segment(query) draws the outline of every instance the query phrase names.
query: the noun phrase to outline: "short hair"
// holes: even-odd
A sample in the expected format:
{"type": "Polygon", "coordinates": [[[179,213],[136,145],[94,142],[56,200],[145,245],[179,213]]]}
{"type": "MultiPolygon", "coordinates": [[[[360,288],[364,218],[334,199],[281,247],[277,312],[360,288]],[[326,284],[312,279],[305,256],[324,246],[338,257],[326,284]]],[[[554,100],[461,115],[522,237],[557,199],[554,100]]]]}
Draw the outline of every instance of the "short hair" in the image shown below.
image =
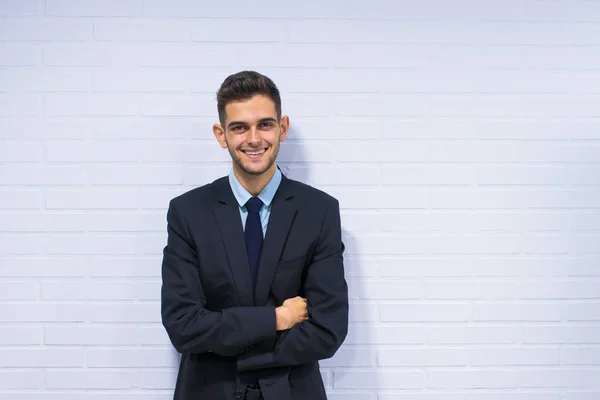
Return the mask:
{"type": "Polygon", "coordinates": [[[247,100],[257,95],[263,95],[268,97],[274,102],[278,121],[281,117],[281,100],[279,90],[273,81],[269,78],[255,71],[242,71],[235,74],[228,76],[223,82],[217,93],[217,105],[219,120],[223,126],[226,118],[225,108],[230,102],[243,100],[247,100]]]}

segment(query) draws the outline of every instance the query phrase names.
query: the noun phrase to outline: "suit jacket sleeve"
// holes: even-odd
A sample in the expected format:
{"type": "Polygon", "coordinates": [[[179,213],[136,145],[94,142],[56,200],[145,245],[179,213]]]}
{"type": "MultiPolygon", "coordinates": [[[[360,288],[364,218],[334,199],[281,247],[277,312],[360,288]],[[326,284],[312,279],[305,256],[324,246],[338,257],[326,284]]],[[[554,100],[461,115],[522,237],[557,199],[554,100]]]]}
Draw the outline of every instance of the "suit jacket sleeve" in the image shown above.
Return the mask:
{"type": "Polygon", "coordinates": [[[198,273],[198,259],[184,219],[179,216],[178,203],[171,200],[167,216],[167,229],[168,235],[167,244],[163,252],[161,300],[161,310],[162,322],[175,349],[181,353],[200,353],[211,352],[224,356],[234,356],[242,350],[259,342],[273,343],[276,333],[276,316],[274,307],[237,307],[216,311],[205,309],[206,301],[205,294],[198,273]]]}
{"type": "Polygon", "coordinates": [[[348,290],[344,275],[343,260],[344,246],[341,239],[339,203],[335,199],[329,207],[324,220],[320,236],[312,262],[308,267],[305,284],[305,289],[308,306],[309,319],[278,335],[274,347],[267,351],[264,346],[255,347],[238,356],[238,371],[244,371],[275,367],[287,367],[311,362],[332,357],[346,338],[348,326],[348,290]]]}

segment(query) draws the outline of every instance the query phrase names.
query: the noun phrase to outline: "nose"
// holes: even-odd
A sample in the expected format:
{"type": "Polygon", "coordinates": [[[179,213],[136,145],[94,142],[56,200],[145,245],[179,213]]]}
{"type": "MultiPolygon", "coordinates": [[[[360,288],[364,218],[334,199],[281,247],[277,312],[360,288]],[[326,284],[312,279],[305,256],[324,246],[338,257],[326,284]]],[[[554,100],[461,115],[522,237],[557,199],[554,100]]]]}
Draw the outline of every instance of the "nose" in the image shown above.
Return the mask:
{"type": "Polygon", "coordinates": [[[259,144],[260,142],[260,137],[258,131],[258,129],[254,126],[248,130],[247,141],[250,144],[259,144]]]}

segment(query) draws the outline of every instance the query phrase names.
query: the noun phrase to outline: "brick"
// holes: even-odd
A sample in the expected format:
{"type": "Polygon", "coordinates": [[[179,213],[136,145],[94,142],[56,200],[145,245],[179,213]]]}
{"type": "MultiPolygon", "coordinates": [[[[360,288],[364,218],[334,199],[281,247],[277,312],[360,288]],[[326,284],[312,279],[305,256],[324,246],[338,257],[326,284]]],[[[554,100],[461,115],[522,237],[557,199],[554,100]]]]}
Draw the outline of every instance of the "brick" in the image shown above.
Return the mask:
{"type": "Polygon", "coordinates": [[[174,374],[172,369],[168,370],[162,370],[153,369],[145,371],[140,377],[140,388],[144,389],[161,390],[168,390],[172,392],[175,387],[176,380],[177,376],[174,374]]]}
{"type": "Polygon", "coordinates": [[[426,329],[425,335],[425,339],[428,344],[433,344],[438,345],[442,344],[447,345],[454,345],[461,344],[465,345],[476,344],[512,344],[516,343],[519,336],[517,326],[471,326],[467,327],[461,326],[437,326],[426,329]]]}
{"type": "Polygon", "coordinates": [[[383,258],[377,262],[377,266],[378,275],[382,277],[468,277],[472,269],[473,262],[467,258],[458,256],[434,257],[427,256],[420,258],[383,258]],[[453,261],[451,268],[448,264],[449,259],[453,261]]]}
{"type": "Polygon", "coordinates": [[[0,4],[0,16],[33,16],[37,14],[38,10],[38,0],[8,0],[4,1],[0,4]]]}
{"type": "Polygon", "coordinates": [[[125,20],[121,21],[100,21],[94,23],[94,37],[97,40],[132,41],[189,41],[191,36],[191,28],[188,23],[183,21],[169,20],[125,20]]]}
{"type": "Polygon", "coordinates": [[[60,370],[48,369],[46,372],[46,387],[51,390],[58,389],[84,389],[88,390],[101,389],[130,389],[136,387],[136,373],[132,370],[113,370],[109,369],[101,370],[76,370],[64,369],[60,370]]]}
{"type": "Polygon", "coordinates": [[[43,237],[32,234],[5,233],[0,235],[0,253],[7,255],[35,255],[43,253],[44,242],[43,237]]]}
{"type": "Polygon", "coordinates": [[[7,185],[83,185],[86,181],[86,171],[79,167],[57,166],[2,166],[0,169],[0,184],[7,185]]]}
{"type": "Polygon", "coordinates": [[[149,303],[147,302],[142,304],[129,304],[125,303],[115,304],[95,304],[90,306],[91,316],[91,321],[94,322],[129,322],[127,323],[138,322],[142,323],[149,322],[160,322],[160,303],[149,303]]]}
{"type": "Polygon", "coordinates": [[[84,367],[86,355],[84,350],[78,349],[23,349],[0,350],[0,366],[4,368],[43,367],[41,368],[64,367],[84,367]]]}
{"type": "Polygon", "coordinates": [[[372,281],[360,281],[358,282],[349,282],[350,294],[357,298],[370,300],[375,299],[418,299],[422,297],[424,291],[422,284],[412,281],[405,282],[395,281],[382,282],[372,281]]]}
{"type": "Polygon", "coordinates": [[[539,348],[480,348],[469,350],[470,365],[475,366],[525,366],[548,365],[559,365],[559,351],[557,347],[539,348]]]}
{"type": "MultiPolygon", "coordinates": [[[[212,182],[220,178],[228,175],[231,169],[231,163],[226,163],[222,162],[227,157],[226,150],[219,153],[213,153],[213,158],[220,158],[219,163],[215,162],[202,167],[185,167],[183,174],[183,182],[185,186],[195,187],[202,186],[212,182]]],[[[164,196],[170,196],[165,191],[164,196]]],[[[168,204],[169,198],[165,204],[168,204]]]]}
{"type": "Polygon", "coordinates": [[[104,1],[99,3],[95,1],[91,0],[78,1],[74,0],[46,0],[46,14],[50,16],[66,16],[89,17],[128,17],[140,15],[142,4],[142,0],[127,0],[123,1],[113,0],[104,1]]]}
{"type": "Polygon", "coordinates": [[[426,384],[426,378],[424,373],[419,371],[380,371],[376,372],[368,371],[353,371],[335,372],[334,375],[333,387],[336,389],[359,389],[382,390],[394,390],[423,389],[426,384]]]}
{"type": "Polygon", "coordinates": [[[41,97],[36,95],[12,94],[0,93],[0,117],[26,117],[41,115],[41,97]]]}
{"type": "MultiPolygon", "coordinates": [[[[171,118],[133,118],[103,118],[94,122],[91,134],[93,139],[117,139],[121,140],[130,139],[162,139],[200,138],[197,133],[202,127],[211,126],[211,122],[206,122],[201,119],[195,119],[175,120],[171,118]]],[[[95,78],[95,86],[98,81],[97,75],[95,78]]],[[[118,82],[114,85],[121,87],[120,82],[118,82]]],[[[126,90],[126,88],[119,88],[119,90],[126,90]]],[[[212,137],[206,135],[207,140],[212,137]]],[[[150,82],[144,82],[147,86],[150,82]]],[[[135,79],[133,81],[135,85],[135,79]]]]}
{"type": "Polygon", "coordinates": [[[131,300],[135,299],[134,284],[129,282],[94,282],[90,281],[86,282],[76,281],[72,282],[64,280],[60,282],[43,282],[41,285],[41,299],[52,301],[75,300],[131,300]]]}
{"type": "Polygon", "coordinates": [[[10,304],[8,303],[0,304],[0,321],[5,322],[83,322],[87,317],[87,306],[83,304],[55,303],[46,302],[38,304],[28,303],[10,304]]]}
{"type": "Polygon", "coordinates": [[[378,366],[387,367],[413,367],[436,366],[465,366],[469,364],[469,359],[468,355],[464,350],[458,349],[445,349],[439,348],[417,349],[391,349],[385,348],[378,351],[378,366]]]}
{"type": "Polygon", "coordinates": [[[86,264],[84,259],[72,257],[52,257],[29,256],[25,257],[2,257],[0,260],[0,276],[5,277],[19,277],[17,278],[28,277],[44,278],[55,277],[82,277],[86,275],[86,264]]]}
{"type": "Polygon", "coordinates": [[[377,185],[380,181],[380,169],[370,166],[351,166],[343,167],[324,165],[315,165],[315,167],[310,169],[303,167],[289,167],[289,178],[303,181],[313,185],[344,185],[348,186],[355,185],[377,185]]]}
{"type": "Polygon", "coordinates": [[[14,43],[8,42],[6,43],[0,43],[0,66],[29,66],[38,65],[42,60],[42,51],[38,44],[24,43],[14,43]]]}
{"type": "Polygon", "coordinates": [[[524,388],[542,388],[546,389],[551,388],[589,389],[596,389],[600,378],[600,374],[597,370],[589,369],[573,369],[564,367],[559,369],[535,369],[519,371],[517,378],[518,386],[524,388]]]}
{"type": "Polygon", "coordinates": [[[83,41],[92,39],[92,25],[89,21],[70,19],[24,19],[11,19],[5,20],[0,28],[0,39],[10,41],[83,41]]]}
{"type": "Polygon", "coordinates": [[[65,92],[88,91],[92,88],[92,76],[90,72],[86,71],[77,71],[68,69],[62,70],[62,69],[46,71],[35,68],[23,67],[17,69],[13,68],[0,72],[0,88],[10,91],[31,92],[65,92]]]}
{"type": "Polygon", "coordinates": [[[471,167],[459,166],[412,166],[408,167],[394,167],[386,168],[382,173],[382,181],[389,185],[440,185],[444,184],[455,185],[467,185],[475,183],[478,171],[471,167]]]}
{"type": "Polygon", "coordinates": [[[109,232],[113,231],[128,232],[157,232],[162,233],[166,231],[166,218],[164,213],[143,213],[138,214],[110,212],[111,213],[101,212],[103,213],[91,214],[88,215],[88,228],[90,231],[109,232]]]}
{"type": "Polygon", "coordinates": [[[568,173],[568,180],[571,184],[580,185],[598,185],[600,182],[598,175],[600,172],[600,167],[570,167],[568,173]]]}
{"type": "Polygon", "coordinates": [[[429,299],[454,299],[458,300],[465,299],[488,300],[505,300],[516,299],[517,295],[517,287],[513,282],[496,280],[492,282],[482,281],[483,280],[464,281],[448,280],[446,281],[432,282],[430,281],[426,283],[425,293],[425,297],[429,299]]]}
{"type": "Polygon", "coordinates": [[[92,168],[91,175],[91,180],[94,185],[173,185],[181,184],[182,178],[182,174],[181,167],[175,166],[119,166],[107,165],[105,166],[96,166],[92,168]]]}
{"type": "Polygon", "coordinates": [[[68,392],[53,390],[41,393],[31,392],[24,393],[12,392],[11,395],[11,400],[110,400],[172,400],[172,394],[168,393],[163,393],[139,392],[131,390],[124,392],[110,391],[110,393],[96,392],[68,392]]]}
{"type": "Polygon", "coordinates": [[[552,322],[561,320],[561,309],[557,307],[552,303],[538,303],[534,304],[530,303],[497,303],[491,304],[475,304],[473,307],[475,321],[529,321],[552,322]]]}
{"type": "Polygon", "coordinates": [[[422,304],[416,303],[410,304],[405,303],[401,304],[384,304],[380,305],[381,315],[381,321],[391,322],[396,321],[427,322],[440,322],[438,321],[452,322],[467,321],[471,319],[472,312],[471,307],[467,304],[443,304],[439,303],[433,304],[422,304]]]}
{"type": "Polygon", "coordinates": [[[265,24],[266,20],[245,20],[241,19],[235,20],[212,20],[208,19],[201,22],[196,22],[192,24],[192,41],[223,42],[250,42],[254,43],[271,42],[281,42],[285,40],[287,23],[283,22],[270,20],[265,24]],[[239,32],[245,32],[241,36],[239,32]]]}
{"type": "Polygon", "coordinates": [[[567,321],[596,321],[600,320],[600,309],[597,307],[598,303],[572,303],[568,305],[566,312],[566,317],[565,317],[567,321]]]}
{"type": "Polygon", "coordinates": [[[160,277],[162,257],[158,256],[151,257],[147,256],[126,257],[118,256],[108,257],[103,255],[94,258],[89,261],[90,276],[95,277],[118,277],[122,278],[129,277],[160,277]]]}
{"type": "Polygon", "coordinates": [[[2,370],[0,373],[0,389],[12,390],[17,389],[42,389],[44,382],[44,372],[40,370],[2,370]]]}
{"type": "MultiPolygon", "coordinates": [[[[510,398],[516,400],[560,400],[562,396],[560,392],[550,391],[545,390],[542,392],[527,391],[523,392],[510,392],[510,398]]],[[[501,392],[497,393],[478,393],[473,395],[472,398],[474,400],[501,400],[506,397],[506,392],[501,392]]]]}
{"type": "Polygon", "coordinates": [[[114,255],[127,255],[136,254],[136,240],[134,236],[110,235],[88,235],[84,236],[80,235],[75,236],[71,235],[55,235],[51,236],[46,239],[46,250],[48,254],[69,255],[91,255],[95,254],[114,255]]]}
{"type": "Polygon", "coordinates": [[[2,330],[0,330],[0,345],[5,346],[9,346],[14,349],[18,346],[25,346],[38,345],[42,344],[43,336],[42,327],[31,326],[30,324],[26,326],[3,326],[2,330]]]}
{"type": "Polygon", "coordinates": [[[349,309],[349,321],[354,322],[371,322],[377,320],[376,316],[377,314],[377,304],[373,303],[357,302],[351,302],[349,309]]]}
{"type": "Polygon", "coordinates": [[[592,280],[576,281],[556,282],[548,281],[542,282],[538,281],[534,282],[524,282],[519,285],[519,297],[525,299],[596,299],[600,298],[597,288],[599,282],[592,280]]]}
{"type": "Polygon", "coordinates": [[[0,214],[0,225],[10,227],[5,230],[16,232],[77,232],[83,232],[85,229],[86,216],[82,214],[75,214],[59,213],[55,214],[30,213],[26,214],[16,214],[4,215],[0,214]]]}
{"type": "Polygon", "coordinates": [[[190,117],[211,116],[215,114],[215,103],[213,99],[203,95],[164,95],[158,96],[155,94],[150,94],[141,99],[141,114],[144,116],[172,117],[176,116],[181,117],[190,117]]]}
{"type": "Polygon", "coordinates": [[[600,347],[593,347],[589,346],[585,347],[568,347],[564,347],[560,349],[561,364],[566,365],[586,365],[593,366],[598,365],[600,357],[600,347]]]}
{"type": "Polygon", "coordinates": [[[204,5],[200,5],[193,1],[187,0],[175,0],[167,6],[160,1],[154,0],[146,0],[144,3],[144,15],[153,16],[186,17],[206,18],[210,17],[225,18],[242,17],[251,18],[273,18],[286,17],[290,16],[289,6],[283,7],[277,7],[278,3],[272,0],[263,2],[263,9],[259,10],[247,3],[243,1],[236,0],[226,5],[218,3],[204,5]]]}
{"type": "Polygon", "coordinates": [[[43,200],[42,193],[40,190],[30,189],[0,189],[0,209],[5,210],[36,210],[41,208],[43,200]]]}
{"type": "Polygon", "coordinates": [[[376,325],[366,325],[350,324],[348,334],[344,343],[349,344],[355,344],[368,345],[373,343],[382,344],[424,344],[424,339],[423,334],[425,329],[421,327],[399,327],[376,325]]]}
{"type": "Polygon", "coordinates": [[[0,282],[0,300],[8,301],[15,300],[35,300],[38,298],[39,290],[39,285],[35,282],[18,282],[0,282]]]}
{"type": "Polygon", "coordinates": [[[46,208],[49,210],[59,210],[63,209],[70,210],[90,210],[136,209],[138,202],[138,192],[136,189],[124,188],[84,188],[80,189],[50,189],[46,191],[46,208]]]}
{"type": "Polygon", "coordinates": [[[52,94],[45,97],[45,115],[50,116],[104,116],[106,115],[111,116],[120,115],[118,116],[136,115],[139,110],[139,101],[135,98],[127,98],[122,95],[82,94],[52,94]]]}
{"type": "Polygon", "coordinates": [[[358,349],[345,347],[345,348],[338,350],[333,357],[319,363],[323,368],[335,367],[373,367],[374,356],[373,352],[365,349],[358,349]]]}
{"type": "Polygon", "coordinates": [[[49,118],[20,118],[18,119],[8,119],[0,122],[0,137],[5,138],[34,139],[41,139],[68,138],[72,139],[79,138],[84,139],[91,129],[91,125],[89,121],[75,120],[64,120],[49,118]]]}
{"type": "Polygon", "coordinates": [[[333,400],[374,400],[374,394],[362,393],[348,393],[330,392],[326,392],[328,399],[333,400]]]}
{"type": "Polygon", "coordinates": [[[518,374],[514,371],[506,370],[481,370],[469,369],[467,370],[440,370],[430,371],[428,375],[429,379],[428,383],[430,388],[441,389],[476,389],[515,388],[517,385],[518,374]]]}
{"type": "Polygon", "coordinates": [[[566,400],[593,400],[597,398],[600,394],[600,391],[576,391],[571,392],[567,391],[564,398],[566,400]]]}
{"type": "Polygon", "coordinates": [[[0,151],[0,159],[4,162],[32,162],[41,161],[42,155],[42,146],[38,143],[32,143],[17,141],[12,141],[8,142],[4,142],[0,151]]]}
{"type": "Polygon", "coordinates": [[[122,368],[133,368],[140,367],[145,368],[160,367],[164,368],[166,367],[173,368],[177,367],[179,355],[174,349],[90,349],[87,353],[87,366],[93,368],[97,367],[122,368]]]}
{"type": "Polygon", "coordinates": [[[481,259],[477,259],[473,261],[474,267],[474,272],[476,276],[500,277],[541,277],[596,276],[600,273],[595,266],[597,265],[598,259],[594,257],[586,258],[572,258],[556,256],[531,256],[529,257],[501,257],[481,259]]]}

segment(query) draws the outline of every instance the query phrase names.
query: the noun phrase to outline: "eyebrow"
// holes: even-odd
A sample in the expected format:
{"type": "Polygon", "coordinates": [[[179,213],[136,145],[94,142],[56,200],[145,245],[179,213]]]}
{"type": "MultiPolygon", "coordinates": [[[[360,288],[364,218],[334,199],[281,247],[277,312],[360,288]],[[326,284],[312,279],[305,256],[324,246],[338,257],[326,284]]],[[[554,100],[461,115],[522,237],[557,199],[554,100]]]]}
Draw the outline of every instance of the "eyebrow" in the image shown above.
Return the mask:
{"type": "MultiPolygon", "coordinates": [[[[231,121],[227,126],[228,129],[236,125],[247,125],[247,123],[243,121],[231,121]]],[[[258,123],[271,122],[277,122],[277,119],[276,119],[272,117],[267,117],[259,120],[258,123]]]]}

